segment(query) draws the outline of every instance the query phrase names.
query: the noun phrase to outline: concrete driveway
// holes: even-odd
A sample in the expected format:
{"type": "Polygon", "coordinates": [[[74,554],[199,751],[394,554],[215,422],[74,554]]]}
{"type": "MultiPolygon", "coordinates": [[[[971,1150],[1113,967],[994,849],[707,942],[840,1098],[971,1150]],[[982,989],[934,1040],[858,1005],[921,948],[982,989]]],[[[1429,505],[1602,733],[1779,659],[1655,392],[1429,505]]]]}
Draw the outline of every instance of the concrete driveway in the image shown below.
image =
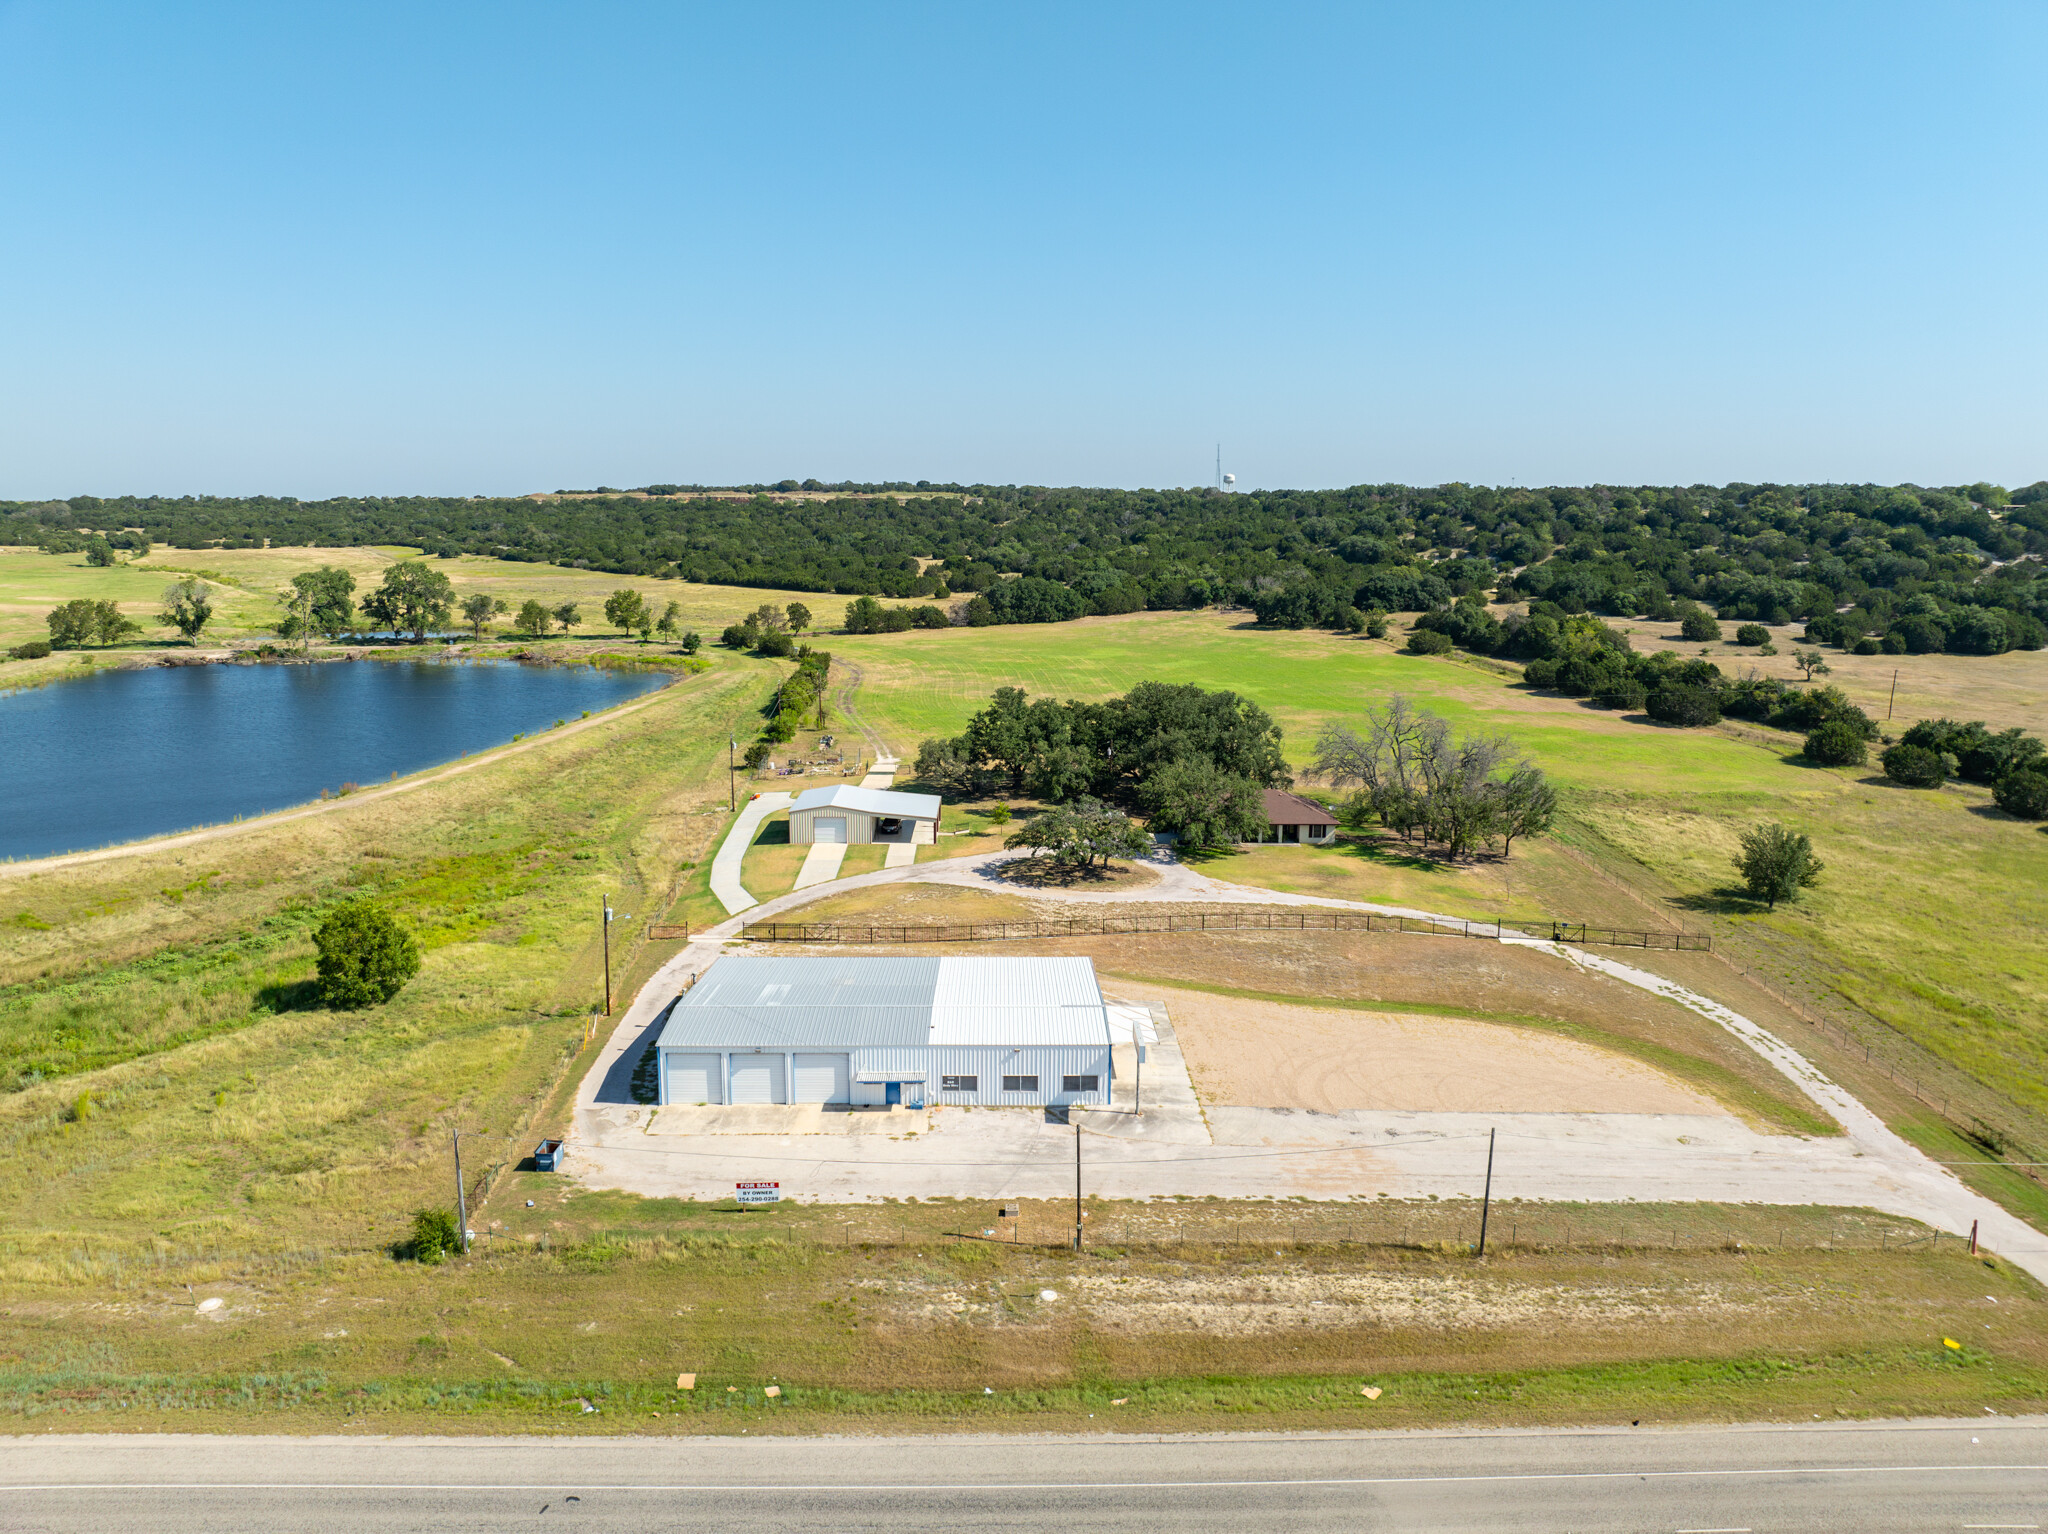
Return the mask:
{"type": "Polygon", "coordinates": [[[710,888],[729,914],[736,914],[760,904],[744,887],[741,876],[744,855],[764,820],[793,803],[793,796],[784,791],[760,794],[745,805],[714,858],[709,879],[710,888]]]}

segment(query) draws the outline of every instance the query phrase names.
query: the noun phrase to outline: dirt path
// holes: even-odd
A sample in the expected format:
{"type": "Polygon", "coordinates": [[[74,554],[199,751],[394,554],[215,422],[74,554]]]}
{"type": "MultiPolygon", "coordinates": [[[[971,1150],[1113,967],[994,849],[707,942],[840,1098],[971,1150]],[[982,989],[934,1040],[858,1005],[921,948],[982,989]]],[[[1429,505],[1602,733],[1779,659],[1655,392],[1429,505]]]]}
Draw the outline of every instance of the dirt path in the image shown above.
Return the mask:
{"type": "Polygon", "coordinates": [[[834,694],[834,704],[843,719],[861,733],[874,759],[897,758],[898,754],[880,733],[864,721],[857,708],[857,693],[864,680],[864,672],[857,664],[834,659],[833,670],[844,674],[844,679],[834,694]]]}

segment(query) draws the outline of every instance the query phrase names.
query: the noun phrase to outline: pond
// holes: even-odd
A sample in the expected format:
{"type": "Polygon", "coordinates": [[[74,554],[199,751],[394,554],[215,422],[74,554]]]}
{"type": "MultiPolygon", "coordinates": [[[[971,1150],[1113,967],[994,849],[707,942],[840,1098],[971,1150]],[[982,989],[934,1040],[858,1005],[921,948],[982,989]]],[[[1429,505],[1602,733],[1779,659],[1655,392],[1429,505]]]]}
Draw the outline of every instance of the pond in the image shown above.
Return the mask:
{"type": "Polygon", "coordinates": [[[17,859],[92,848],[268,812],[307,801],[350,782],[368,787],[597,710],[663,685],[665,675],[498,662],[363,661],[287,665],[239,664],[111,671],[0,697],[0,857],[17,859]]]}

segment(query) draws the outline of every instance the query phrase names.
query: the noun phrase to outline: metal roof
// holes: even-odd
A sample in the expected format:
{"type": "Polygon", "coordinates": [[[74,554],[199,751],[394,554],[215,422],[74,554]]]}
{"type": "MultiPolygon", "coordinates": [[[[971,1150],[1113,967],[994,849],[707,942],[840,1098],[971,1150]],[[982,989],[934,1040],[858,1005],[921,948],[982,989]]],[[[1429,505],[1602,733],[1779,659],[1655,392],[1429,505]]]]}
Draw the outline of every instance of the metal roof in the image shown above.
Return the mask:
{"type": "Polygon", "coordinates": [[[657,1044],[663,1048],[745,1047],[803,1049],[938,1045],[1106,1045],[1109,1023],[1090,959],[1083,957],[733,957],[722,958],[672,1007],[657,1044]]]}
{"type": "Polygon", "coordinates": [[[885,817],[938,820],[943,802],[938,795],[911,794],[846,785],[816,787],[805,791],[790,805],[791,812],[828,808],[847,808],[885,817]]]}

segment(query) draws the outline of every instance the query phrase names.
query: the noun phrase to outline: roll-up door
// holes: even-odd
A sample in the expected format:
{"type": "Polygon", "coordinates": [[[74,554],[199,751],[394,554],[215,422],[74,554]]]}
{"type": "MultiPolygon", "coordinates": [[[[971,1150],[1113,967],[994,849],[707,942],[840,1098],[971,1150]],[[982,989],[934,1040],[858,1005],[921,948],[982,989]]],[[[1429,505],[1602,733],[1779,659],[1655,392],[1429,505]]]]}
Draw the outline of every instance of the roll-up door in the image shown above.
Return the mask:
{"type": "Polygon", "coordinates": [[[783,1078],[784,1057],[779,1054],[735,1054],[731,1058],[732,1100],[735,1104],[758,1103],[782,1103],[788,1101],[783,1078]]]}
{"type": "Polygon", "coordinates": [[[719,1087],[722,1064],[721,1055],[714,1053],[670,1053],[668,1057],[667,1101],[676,1104],[718,1103],[723,1100],[719,1087]]]}
{"type": "Polygon", "coordinates": [[[821,843],[845,843],[847,839],[847,820],[843,817],[832,817],[814,816],[812,821],[813,829],[813,841],[821,843]]]}
{"type": "Polygon", "coordinates": [[[845,1054],[798,1053],[794,1061],[795,1075],[792,1101],[800,1103],[845,1103],[850,1101],[850,1057],[845,1054]]]}

